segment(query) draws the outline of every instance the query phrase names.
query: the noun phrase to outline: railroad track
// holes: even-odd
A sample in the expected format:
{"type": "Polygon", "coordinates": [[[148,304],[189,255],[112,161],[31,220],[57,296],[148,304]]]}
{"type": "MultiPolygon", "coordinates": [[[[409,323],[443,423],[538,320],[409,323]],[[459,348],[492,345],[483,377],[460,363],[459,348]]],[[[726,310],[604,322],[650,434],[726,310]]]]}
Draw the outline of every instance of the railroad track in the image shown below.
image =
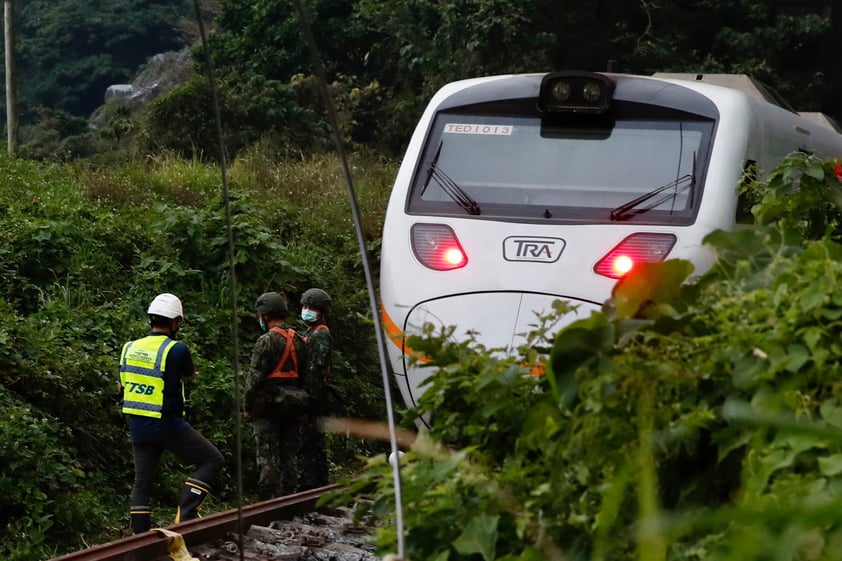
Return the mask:
{"type": "MultiPolygon", "coordinates": [[[[291,519],[295,516],[315,511],[318,499],[325,493],[342,488],[338,484],[324,487],[249,505],[171,526],[166,529],[181,535],[188,548],[205,544],[224,538],[228,533],[243,534],[253,525],[265,525],[274,521],[291,519]]],[[[169,555],[169,549],[172,539],[163,533],[155,531],[151,531],[116,540],[55,558],[51,561],[148,561],[157,557],[169,555]]]]}

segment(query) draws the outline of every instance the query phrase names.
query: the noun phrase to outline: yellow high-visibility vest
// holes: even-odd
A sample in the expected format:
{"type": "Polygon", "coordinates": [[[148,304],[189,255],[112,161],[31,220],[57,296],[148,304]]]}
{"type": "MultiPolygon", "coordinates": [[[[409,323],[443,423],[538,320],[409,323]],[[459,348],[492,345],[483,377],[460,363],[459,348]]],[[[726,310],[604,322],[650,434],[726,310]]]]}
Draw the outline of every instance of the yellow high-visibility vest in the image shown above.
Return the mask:
{"type": "Polygon", "coordinates": [[[123,413],[156,418],[161,418],[164,404],[164,370],[167,354],[177,342],[165,336],[150,335],[144,338],[126,343],[123,347],[120,362],[120,382],[123,387],[123,413]]]}

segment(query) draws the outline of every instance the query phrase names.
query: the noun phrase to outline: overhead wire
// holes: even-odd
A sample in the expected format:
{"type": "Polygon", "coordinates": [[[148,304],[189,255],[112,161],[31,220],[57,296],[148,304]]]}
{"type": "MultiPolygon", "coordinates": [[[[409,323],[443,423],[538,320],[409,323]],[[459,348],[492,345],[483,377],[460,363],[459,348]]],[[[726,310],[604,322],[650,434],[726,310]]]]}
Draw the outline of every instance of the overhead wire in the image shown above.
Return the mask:
{"type": "MultiPolygon", "coordinates": [[[[398,440],[385,353],[384,336],[376,301],[370,266],[362,228],[359,207],[337,117],[335,106],[327,84],[326,73],[305,12],[299,0],[294,0],[301,30],[308,47],[335,142],[347,190],[367,288],[371,313],[374,326],[386,406],[387,420],[391,452],[394,484],[396,510],[395,514],[397,553],[398,559],[405,559],[405,544],[398,440]]],[[[227,234],[230,286],[230,296],[232,311],[232,336],[234,340],[234,381],[236,441],[236,468],[239,539],[242,535],[242,481],[241,444],[242,426],[239,412],[240,392],[239,342],[238,332],[237,291],[230,199],[227,177],[227,155],[223,139],[218,96],[199,0],[194,0],[197,21],[202,42],[219,149],[227,234]]],[[[239,543],[240,560],[243,561],[243,546],[239,543]]]]}
{"type": "Polygon", "coordinates": [[[395,495],[396,513],[395,511],[397,555],[400,560],[405,559],[405,545],[399,453],[389,377],[385,353],[384,334],[376,301],[370,266],[362,228],[359,208],[335,107],[327,82],[326,72],[305,11],[300,0],[294,0],[301,30],[308,47],[333,135],[344,178],[353,218],[367,289],[371,314],[374,325],[386,407],[391,453],[395,495]]]}
{"type": "Polygon", "coordinates": [[[197,22],[202,44],[211,99],[219,153],[227,238],[227,258],[229,265],[229,295],[231,310],[231,324],[233,344],[232,356],[234,389],[235,449],[235,469],[237,512],[237,540],[240,561],[244,561],[244,551],[242,542],[243,530],[243,517],[242,513],[243,501],[242,452],[242,424],[240,410],[240,371],[239,358],[240,350],[238,329],[237,282],[230,196],[227,175],[227,153],[222,132],[222,123],[218,97],[218,90],[214,76],[210,52],[199,0],[194,0],[197,22]]]}

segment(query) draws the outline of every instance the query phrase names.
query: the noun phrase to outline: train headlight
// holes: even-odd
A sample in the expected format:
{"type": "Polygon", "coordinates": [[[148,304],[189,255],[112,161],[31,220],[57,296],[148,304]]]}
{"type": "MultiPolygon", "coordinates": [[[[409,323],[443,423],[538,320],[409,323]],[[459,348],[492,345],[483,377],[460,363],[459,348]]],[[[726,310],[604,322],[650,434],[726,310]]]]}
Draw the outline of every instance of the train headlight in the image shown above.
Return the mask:
{"type": "Polygon", "coordinates": [[[572,93],[571,87],[567,82],[559,80],[551,84],[550,89],[550,93],[553,99],[554,100],[562,103],[568,100],[572,93]]]}
{"type": "Polygon", "coordinates": [[[586,82],[582,87],[582,95],[586,102],[593,103],[599,101],[603,93],[603,87],[596,82],[586,82]]]}
{"type": "Polygon", "coordinates": [[[676,242],[676,235],[667,233],[635,233],[626,238],[595,264],[594,270],[597,274],[611,278],[618,279],[624,276],[632,270],[637,262],[659,262],[665,259],[676,242]]]}
{"type": "Polygon", "coordinates": [[[548,74],[543,78],[540,91],[539,107],[542,111],[551,112],[567,112],[604,113],[609,107],[615,83],[606,76],[600,74],[584,72],[557,72],[548,74]]]}
{"type": "Polygon", "coordinates": [[[467,255],[458,240],[454,232],[449,226],[442,224],[427,224],[417,223],[411,227],[411,247],[416,258],[426,267],[439,271],[446,271],[464,267],[467,263],[467,255]]]}

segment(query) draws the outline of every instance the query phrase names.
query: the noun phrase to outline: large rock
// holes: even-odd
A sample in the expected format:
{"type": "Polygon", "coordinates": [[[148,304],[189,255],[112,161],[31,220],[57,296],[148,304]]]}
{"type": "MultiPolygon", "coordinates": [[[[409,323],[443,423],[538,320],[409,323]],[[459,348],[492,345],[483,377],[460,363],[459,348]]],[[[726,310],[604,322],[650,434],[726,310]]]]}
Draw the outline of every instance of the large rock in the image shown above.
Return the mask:
{"type": "Polygon", "coordinates": [[[179,51],[157,54],[150,59],[132,83],[134,91],[130,99],[144,104],[159,96],[169,92],[190,80],[194,74],[193,60],[190,49],[183,49],[179,51]]]}
{"type": "Polygon", "coordinates": [[[104,105],[97,109],[90,118],[91,124],[95,128],[105,123],[109,105],[116,104],[127,106],[132,113],[139,111],[156,98],[171,91],[189,81],[194,76],[194,66],[190,49],[186,48],[179,51],[156,54],[149,60],[131,84],[113,84],[107,88],[104,97],[104,105]]]}
{"type": "Polygon", "coordinates": [[[125,97],[130,97],[134,91],[134,88],[132,84],[115,84],[110,86],[106,89],[105,96],[105,102],[108,103],[109,99],[116,97],[124,98],[125,97]]]}

